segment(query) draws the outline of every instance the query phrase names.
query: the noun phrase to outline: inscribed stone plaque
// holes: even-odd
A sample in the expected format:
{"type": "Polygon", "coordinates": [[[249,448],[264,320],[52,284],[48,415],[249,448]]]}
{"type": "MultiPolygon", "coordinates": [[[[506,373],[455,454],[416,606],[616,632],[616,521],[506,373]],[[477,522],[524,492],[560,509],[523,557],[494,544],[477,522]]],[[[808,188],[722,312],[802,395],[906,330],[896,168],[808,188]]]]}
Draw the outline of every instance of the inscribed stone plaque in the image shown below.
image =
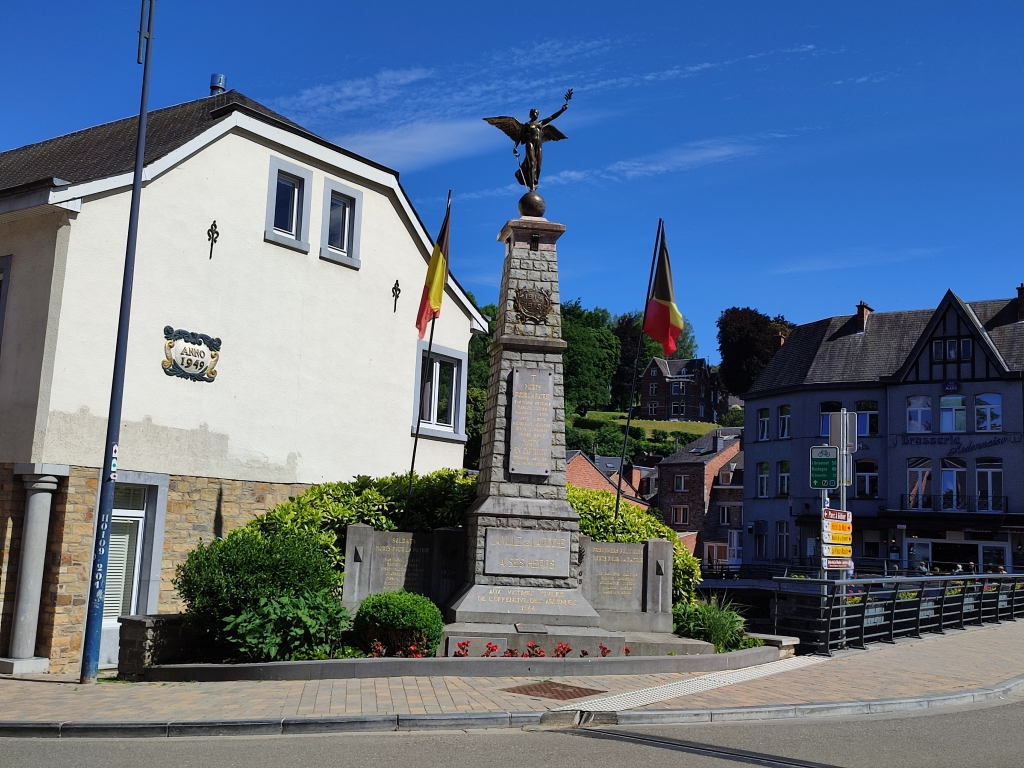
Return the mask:
{"type": "Polygon", "coordinates": [[[414,534],[406,532],[374,532],[373,554],[370,581],[370,594],[402,590],[424,594],[429,594],[431,565],[431,536],[427,534],[414,534]]]}
{"type": "Polygon", "coordinates": [[[586,592],[590,597],[591,604],[599,610],[642,611],[643,596],[644,544],[592,542],[587,545],[584,557],[586,578],[592,580],[586,592]]]}
{"type": "Polygon", "coordinates": [[[551,456],[553,413],[552,402],[554,373],[546,369],[517,367],[513,369],[509,467],[510,473],[530,475],[549,475],[551,470],[551,456]]]}
{"type": "Polygon", "coordinates": [[[484,572],[491,575],[567,577],[570,571],[570,532],[520,529],[487,528],[485,532],[485,559],[484,572]]]}

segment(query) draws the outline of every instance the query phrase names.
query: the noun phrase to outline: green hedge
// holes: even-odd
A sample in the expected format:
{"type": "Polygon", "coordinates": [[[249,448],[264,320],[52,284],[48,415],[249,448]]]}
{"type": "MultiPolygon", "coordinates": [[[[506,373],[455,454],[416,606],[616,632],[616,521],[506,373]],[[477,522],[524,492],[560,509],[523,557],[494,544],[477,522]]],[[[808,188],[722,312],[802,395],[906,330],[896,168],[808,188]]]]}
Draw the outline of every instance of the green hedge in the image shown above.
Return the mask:
{"type": "Polygon", "coordinates": [[[444,624],[441,613],[437,606],[425,596],[402,591],[373,594],[364,599],[353,621],[353,633],[364,649],[372,656],[422,657],[434,655],[442,635],[444,624]]]}
{"type": "Polygon", "coordinates": [[[330,594],[340,604],[341,576],[325,553],[316,537],[289,530],[266,534],[252,528],[240,528],[208,544],[201,542],[177,568],[172,582],[185,604],[189,622],[197,630],[206,635],[215,651],[230,654],[236,650],[225,635],[225,622],[230,617],[239,617],[247,610],[259,606],[262,599],[275,599],[283,596],[330,594]]]}
{"type": "Polygon", "coordinates": [[[700,564],[679,539],[675,531],[665,524],[656,510],[650,512],[626,501],[621,501],[618,518],[615,517],[615,495],[609,491],[588,490],[567,485],[567,499],[580,518],[580,532],[597,541],[609,542],[640,543],[648,539],[660,538],[669,540],[673,545],[673,603],[691,603],[694,599],[697,585],[701,580],[700,564]]]}

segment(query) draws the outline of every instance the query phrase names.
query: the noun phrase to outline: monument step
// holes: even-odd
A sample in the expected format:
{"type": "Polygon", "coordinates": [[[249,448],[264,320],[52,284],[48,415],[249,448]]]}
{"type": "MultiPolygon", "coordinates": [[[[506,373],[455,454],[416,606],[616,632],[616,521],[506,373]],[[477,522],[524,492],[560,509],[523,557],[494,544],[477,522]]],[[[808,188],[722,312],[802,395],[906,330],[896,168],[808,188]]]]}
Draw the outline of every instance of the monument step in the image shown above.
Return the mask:
{"type": "Polygon", "coordinates": [[[488,642],[495,648],[489,652],[497,656],[503,656],[507,650],[515,650],[517,657],[529,652],[531,641],[536,649],[542,649],[546,657],[553,657],[560,642],[572,648],[565,658],[582,658],[585,651],[587,657],[596,658],[603,656],[602,644],[610,657],[626,656],[625,648],[629,646],[629,657],[652,656],[685,656],[714,653],[714,645],[701,641],[678,637],[670,633],[648,632],[616,632],[594,627],[569,627],[545,626],[546,632],[523,632],[524,625],[501,623],[458,622],[446,625],[437,656],[453,656],[464,651],[468,657],[484,656],[488,651],[488,642]],[[469,644],[460,649],[458,645],[468,640],[469,644]]]}
{"type": "Polygon", "coordinates": [[[483,584],[469,585],[451,604],[445,612],[446,619],[458,623],[514,624],[520,622],[535,623],[558,627],[599,627],[601,617],[589,604],[578,589],[561,589],[519,586],[495,586],[483,584]]]}

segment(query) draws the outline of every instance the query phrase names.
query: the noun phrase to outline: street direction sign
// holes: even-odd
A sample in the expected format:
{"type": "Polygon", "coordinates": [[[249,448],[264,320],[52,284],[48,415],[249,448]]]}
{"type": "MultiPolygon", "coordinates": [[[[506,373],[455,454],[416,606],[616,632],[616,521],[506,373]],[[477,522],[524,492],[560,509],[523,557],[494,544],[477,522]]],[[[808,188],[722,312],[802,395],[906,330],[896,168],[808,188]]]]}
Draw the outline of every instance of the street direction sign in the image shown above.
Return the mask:
{"type": "Polygon", "coordinates": [[[823,530],[822,535],[822,542],[825,544],[835,544],[852,545],[852,533],[834,533],[827,530],[823,530]]]}
{"type": "Polygon", "coordinates": [[[822,557],[822,568],[826,570],[851,570],[855,567],[852,559],[848,558],[822,557]]]}
{"type": "Polygon", "coordinates": [[[823,521],[838,521],[852,523],[852,513],[848,511],[830,508],[822,508],[822,517],[823,521]]]}
{"type": "Polygon", "coordinates": [[[833,558],[852,557],[852,546],[846,545],[834,545],[822,544],[821,548],[823,558],[833,558]]]}
{"type": "MultiPolygon", "coordinates": [[[[858,445],[858,413],[853,411],[846,411],[846,449],[845,453],[853,453],[857,451],[858,445]]],[[[829,415],[829,439],[828,444],[842,449],[843,412],[834,412],[829,415]]]]}
{"type": "Polygon", "coordinates": [[[822,532],[841,533],[852,533],[853,528],[851,523],[826,520],[822,520],[822,532]]]}
{"type": "Polygon", "coordinates": [[[833,489],[838,487],[839,481],[839,449],[834,446],[815,446],[810,449],[810,488],[815,489],[833,489]]]}

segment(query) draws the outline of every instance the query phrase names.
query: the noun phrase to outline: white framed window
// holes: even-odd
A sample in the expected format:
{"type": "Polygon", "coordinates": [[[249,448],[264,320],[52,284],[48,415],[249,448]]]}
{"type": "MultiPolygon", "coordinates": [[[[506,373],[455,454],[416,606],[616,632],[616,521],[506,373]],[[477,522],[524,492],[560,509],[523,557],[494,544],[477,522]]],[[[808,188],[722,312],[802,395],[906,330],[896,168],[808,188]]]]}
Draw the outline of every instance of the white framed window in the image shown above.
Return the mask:
{"type": "Polygon", "coordinates": [[[875,460],[857,460],[855,463],[855,488],[856,498],[863,499],[874,499],[878,498],[878,462],[875,460]]]}
{"type": "Polygon", "coordinates": [[[700,418],[704,418],[705,416],[705,405],[703,402],[699,404],[699,412],[700,418]]]}
{"type": "Polygon", "coordinates": [[[966,432],[966,396],[944,396],[940,398],[940,431],[944,433],[951,433],[966,432]]]}
{"type": "Polygon", "coordinates": [[[732,508],[728,506],[719,506],[719,525],[726,526],[730,526],[731,510],[732,508]]]}
{"type": "Polygon", "coordinates": [[[321,229],[320,258],[356,269],[361,267],[359,250],[362,204],[362,191],[331,179],[325,179],[323,205],[323,217],[321,229]]]}
{"type": "Polygon", "coordinates": [[[914,457],[908,459],[908,479],[906,505],[906,509],[932,509],[931,486],[932,460],[927,457],[914,457]]]}
{"type": "Polygon", "coordinates": [[[678,402],[672,402],[671,405],[671,415],[676,416],[682,415],[683,413],[682,405],[678,402]]]}
{"type": "Polygon", "coordinates": [[[115,487],[110,532],[103,615],[104,626],[117,627],[117,617],[135,613],[138,603],[143,541],[143,529],[146,513],[147,487],[117,483],[115,487]]]}
{"type": "Polygon", "coordinates": [[[969,360],[972,358],[973,340],[969,338],[965,338],[960,340],[960,356],[961,360],[969,360]]]}
{"type": "MultiPolygon", "coordinates": [[[[428,360],[426,353],[426,342],[420,341],[418,346],[420,365],[416,373],[415,412],[419,418],[420,435],[456,441],[465,443],[465,411],[467,363],[465,353],[435,345],[428,360]]],[[[414,418],[412,429],[414,434],[417,426],[414,418]]]]}
{"type": "Polygon", "coordinates": [[[680,394],[680,384],[677,382],[672,382],[671,387],[671,394],[676,395],[680,394]]]}
{"type": "Polygon", "coordinates": [[[1001,512],[1005,511],[1005,501],[1003,495],[1003,463],[1001,458],[993,457],[989,458],[979,458],[976,463],[978,496],[977,511],[994,511],[1001,512]]]}
{"type": "Polygon", "coordinates": [[[658,385],[654,382],[649,383],[649,396],[657,396],[657,389],[658,385]]]}
{"type": "Polygon", "coordinates": [[[277,157],[271,156],[264,240],[306,253],[309,249],[309,224],[311,204],[312,171],[277,157]]]}
{"type": "Polygon", "coordinates": [[[967,474],[967,463],[963,458],[941,458],[941,473],[940,477],[941,487],[941,509],[946,510],[967,510],[966,488],[967,474]]]}
{"type": "Polygon", "coordinates": [[[727,468],[723,468],[719,473],[719,485],[731,485],[733,477],[733,471],[727,468]]]}
{"type": "Polygon", "coordinates": [[[788,559],[789,555],[790,525],[789,521],[778,521],[776,524],[776,557],[779,559],[788,559]]]}
{"type": "Polygon", "coordinates": [[[655,416],[657,412],[658,404],[656,401],[650,401],[648,404],[648,415],[655,416]]]}
{"type": "Polygon", "coordinates": [[[931,420],[931,397],[927,396],[911,396],[907,398],[907,433],[929,433],[932,431],[931,420]]]}
{"type": "Polygon", "coordinates": [[[730,530],[728,533],[728,547],[727,556],[730,561],[742,560],[742,531],[738,530],[730,530]]]}
{"type": "Polygon", "coordinates": [[[676,525],[685,525],[689,524],[689,508],[685,505],[676,505],[671,507],[672,522],[676,525]]]}
{"type": "Polygon", "coordinates": [[[878,435],[878,400],[861,400],[855,402],[855,408],[858,414],[858,436],[873,436],[878,435]]]}
{"type": "Polygon", "coordinates": [[[766,441],[770,439],[770,412],[768,408],[762,408],[757,410],[758,424],[758,441],[766,441]]]}
{"type": "Polygon", "coordinates": [[[768,498],[770,494],[769,473],[769,464],[766,462],[757,462],[758,498],[768,498]]]}
{"type": "Polygon", "coordinates": [[[791,416],[791,405],[781,405],[778,409],[778,435],[779,439],[789,439],[791,436],[790,430],[791,416]]]}
{"type": "Polygon", "coordinates": [[[778,495],[781,497],[788,497],[790,494],[790,462],[787,460],[777,462],[778,484],[778,495]]]}
{"type": "Polygon", "coordinates": [[[688,492],[688,475],[674,475],[674,492],[688,492]]]}
{"type": "Polygon", "coordinates": [[[842,403],[838,401],[825,401],[820,404],[820,425],[819,436],[829,437],[830,419],[830,414],[840,412],[842,408],[842,403]]]}
{"type": "Polygon", "coordinates": [[[980,394],[975,397],[975,427],[977,432],[998,432],[1002,430],[1001,405],[1001,394],[980,394]]]}

